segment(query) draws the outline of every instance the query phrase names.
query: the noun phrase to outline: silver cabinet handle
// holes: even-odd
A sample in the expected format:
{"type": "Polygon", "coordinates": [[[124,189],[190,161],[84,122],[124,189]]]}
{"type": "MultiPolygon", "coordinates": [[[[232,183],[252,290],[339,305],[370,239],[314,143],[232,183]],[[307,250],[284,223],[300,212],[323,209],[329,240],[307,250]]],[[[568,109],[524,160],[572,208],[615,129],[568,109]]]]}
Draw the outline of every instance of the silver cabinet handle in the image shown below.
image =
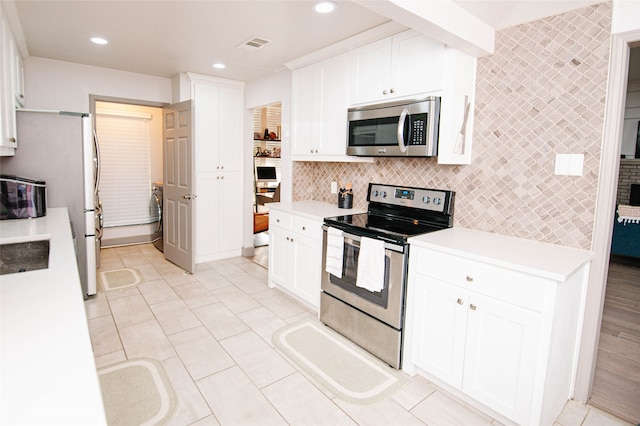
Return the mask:
{"type": "Polygon", "coordinates": [[[457,304],[462,305],[464,303],[463,299],[459,298],[457,300],[457,304]]]}
{"type": "Polygon", "coordinates": [[[466,281],[469,282],[473,282],[474,280],[473,276],[469,275],[466,276],[466,281]]]}
{"type": "Polygon", "coordinates": [[[306,227],[304,226],[302,226],[302,230],[305,231],[306,229],[306,227]]]}
{"type": "Polygon", "coordinates": [[[473,304],[469,304],[471,305],[469,306],[471,310],[475,311],[477,308],[477,306],[473,304]]]}
{"type": "Polygon", "coordinates": [[[394,94],[393,93],[395,92],[393,88],[391,88],[390,91],[390,93],[394,94]]]}
{"type": "Polygon", "coordinates": [[[289,241],[290,241],[290,237],[286,237],[286,240],[289,241]]]}

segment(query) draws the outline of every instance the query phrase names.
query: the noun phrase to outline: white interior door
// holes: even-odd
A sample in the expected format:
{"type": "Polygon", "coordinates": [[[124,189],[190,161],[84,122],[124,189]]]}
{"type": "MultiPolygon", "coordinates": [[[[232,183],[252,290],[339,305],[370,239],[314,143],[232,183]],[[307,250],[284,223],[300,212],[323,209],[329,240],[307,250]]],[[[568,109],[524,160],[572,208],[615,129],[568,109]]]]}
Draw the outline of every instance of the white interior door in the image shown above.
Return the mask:
{"type": "Polygon", "coordinates": [[[194,226],[195,198],[194,190],[193,165],[194,159],[192,123],[192,101],[186,101],[163,108],[163,146],[164,168],[164,201],[163,205],[164,221],[163,237],[165,258],[189,272],[195,272],[194,241],[195,230],[194,226]]]}

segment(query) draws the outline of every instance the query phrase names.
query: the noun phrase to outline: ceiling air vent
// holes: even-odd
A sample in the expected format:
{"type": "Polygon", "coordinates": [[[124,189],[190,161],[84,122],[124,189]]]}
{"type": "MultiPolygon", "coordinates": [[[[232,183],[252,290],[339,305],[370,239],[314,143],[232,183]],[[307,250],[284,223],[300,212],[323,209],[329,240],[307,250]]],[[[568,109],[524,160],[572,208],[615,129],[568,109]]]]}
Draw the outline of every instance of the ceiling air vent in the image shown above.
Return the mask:
{"type": "Polygon", "coordinates": [[[261,48],[270,42],[270,41],[260,37],[254,36],[236,47],[240,49],[249,51],[253,51],[261,48]]]}

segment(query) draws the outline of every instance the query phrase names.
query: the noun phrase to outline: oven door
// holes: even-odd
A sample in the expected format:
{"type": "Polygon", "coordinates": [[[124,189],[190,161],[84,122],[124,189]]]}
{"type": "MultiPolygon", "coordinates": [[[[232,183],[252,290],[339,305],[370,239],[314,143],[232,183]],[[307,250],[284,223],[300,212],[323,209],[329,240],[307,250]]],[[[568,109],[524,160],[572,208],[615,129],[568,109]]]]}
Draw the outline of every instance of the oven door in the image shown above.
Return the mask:
{"type": "Polygon", "coordinates": [[[404,246],[389,243],[385,243],[385,262],[384,285],[381,291],[372,292],[356,285],[360,244],[360,236],[344,232],[344,246],[342,272],[341,278],[324,271],[327,249],[327,233],[325,229],[323,244],[323,270],[321,286],[323,292],[383,322],[397,330],[401,330],[403,324],[406,263],[407,251],[404,246]]]}

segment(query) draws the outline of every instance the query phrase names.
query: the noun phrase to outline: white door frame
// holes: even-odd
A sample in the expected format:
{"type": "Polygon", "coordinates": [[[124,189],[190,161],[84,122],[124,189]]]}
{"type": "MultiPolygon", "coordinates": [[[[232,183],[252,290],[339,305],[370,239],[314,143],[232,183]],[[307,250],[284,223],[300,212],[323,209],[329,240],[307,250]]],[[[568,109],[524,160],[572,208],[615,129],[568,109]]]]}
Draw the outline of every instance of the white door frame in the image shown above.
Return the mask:
{"type": "Polygon", "coordinates": [[[585,311],[573,399],[586,404],[591,394],[594,377],[609,263],[619,170],[622,135],[629,62],[630,44],[640,41],[640,29],[612,35],[609,66],[609,76],[605,109],[603,138],[598,186],[592,243],[593,258],[591,266],[585,305],[585,311]]]}

